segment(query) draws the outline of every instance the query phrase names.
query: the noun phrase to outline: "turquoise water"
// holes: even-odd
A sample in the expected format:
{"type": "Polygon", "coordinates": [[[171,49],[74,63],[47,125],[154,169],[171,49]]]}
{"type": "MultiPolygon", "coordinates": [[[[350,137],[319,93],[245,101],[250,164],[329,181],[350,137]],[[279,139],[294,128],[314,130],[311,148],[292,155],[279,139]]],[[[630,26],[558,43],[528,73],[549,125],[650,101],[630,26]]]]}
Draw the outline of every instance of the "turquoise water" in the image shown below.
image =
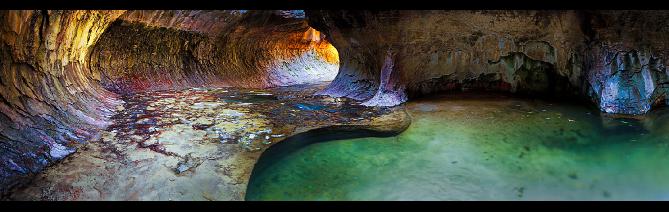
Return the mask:
{"type": "Polygon", "coordinates": [[[618,118],[601,115],[598,111],[583,106],[499,97],[481,97],[443,96],[437,99],[410,102],[407,106],[413,124],[404,132],[394,137],[345,139],[345,134],[319,133],[277,144],[264,153],[252,175],[247,192],[246,200],[669,200],[669,111],[662,109],[638,118],[618,118]]]}

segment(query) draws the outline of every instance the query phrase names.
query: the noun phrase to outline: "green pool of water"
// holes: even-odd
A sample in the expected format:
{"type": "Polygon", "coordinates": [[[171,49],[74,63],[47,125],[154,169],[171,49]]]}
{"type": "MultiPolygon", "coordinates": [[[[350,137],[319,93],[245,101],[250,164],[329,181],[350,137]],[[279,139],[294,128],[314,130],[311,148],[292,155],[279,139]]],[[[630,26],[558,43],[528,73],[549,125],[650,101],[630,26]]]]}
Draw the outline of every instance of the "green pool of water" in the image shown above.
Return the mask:
{"type": "Polygon", "coordinates": [[[404,132],[394,137],[342,139],[331,134],[313,135],[277,144],[264,153],[252,175],[247,192],[246,200],[621,200],[669,200],[669,111],[657,110],[637,119],[607,117],[592,109],[583,106],[499,97],[468,97],[447,96],[437,99],[416,101],[407,105],[413,124],[404,132]]]}

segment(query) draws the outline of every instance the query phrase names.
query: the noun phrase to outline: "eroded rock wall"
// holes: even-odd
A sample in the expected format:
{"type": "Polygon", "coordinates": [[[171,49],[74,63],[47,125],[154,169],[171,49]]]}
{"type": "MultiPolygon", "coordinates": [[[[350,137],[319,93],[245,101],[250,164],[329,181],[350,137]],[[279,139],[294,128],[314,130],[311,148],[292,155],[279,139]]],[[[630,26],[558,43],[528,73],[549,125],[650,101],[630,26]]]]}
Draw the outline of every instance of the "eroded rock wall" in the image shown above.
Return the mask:
{"type": "Polygon", "coordinates": [[[327,34],[339,52],[341,61],[340,73],[330,86],[320,94],[367,100],[365,104],[387,106],[400,104],[410,97],[446,90],[486,89],[545,96],[550,95],[587,98],[594,102],[604,111],[610,113],[640,114],[647,112],[655,104],[665,104],[667,73],[665,67],[666,35],[669,30],[666,11],[306,11],[311,26],[327,34]]]}
{"type": "Polygon", "coordinates": [[[221,44],[216,54],[221,56],[220,65],[224,71],[219,75],[228,80],[229,84],[240,87],[263,87],[282,86],[332,80],[337,74],[339,63],[338,51],[320,33],[309,26],[304,17],[289,13],[283,13],[279,11],[251,11],[236,25],[227,33],[222,34],[216,43],[221,44]]]}
{"type": "Polygon", "coordinates": [[[667,104],[667,96],[669,89],[669,73],[665,67],[669,62],[669,11],[599,11],[589,13],[589,23],[592,29],[592,33],[589,38],[589,51],[585,54],[591,57],[586,65],[588,82],[592,88],[590,95],[603,111],[609,113],[640,114],[648,112],[653,106],[667,104]]]}
{"type": "Polygon", "coordinates": [[[354,12],[344,11],[306,11],[313,26],[329,35],[341,56],[340,74],[323,94],[368,99],[367,105],[395,105],[407,100],[408,96],[462,88],[480,88],[515,92],[538,93],[549,92],[553,93],[572,92],[575,86],[581,83],[579,70],[574,70],[573,66],[581,61],[573,55],[584,48],[579,15],[570,11],[550,12],[522,11],[379,11],[354,12]]]}
{"type": "Polygon", "coordinates": [[[140,23],[145,25],[148,27],[158,27],[174,29],[185,31],[196,32],[211,36],[216,36],[226,31],[229,27],[234,25],[247,11],[233,10],[130,10],[121,15],[118,19],[128,23],[140,23]]]}
{"type": "Polygon", "coordinates": [[[73,146],[94,136],[98,130],[107,126],[106,118],[112,115],[114,107],[119,103],[114,94],[102,88],[98,82],[99,78],[92,74],[87,67],[87,58],[90,48],[115,18],[121,15],[124,11],[0,11],[1,46],[0,51],[0,158],[0,194],[12,185],[22,182],[23,177],[36,173],[52,162],[56,161],[75,151],[73,146]]]}
{"type": "Polygon", "coordinates": [[[212,86],[223,86],[224,84],[220,76],[215,75],[217,67],[215,59],[212,55],[215,47],[211,37],[195,32],[161,27],[148,27],[142,24],[116,21],[105,33],[95,47],[91,56],[91,69],[97,74],[101,75],[101,83],[105,88],[118,93],[128,93],[149,90],[158,90],[176,88],[212,86]]]}
{"type": "Polygon", "coordinates": [[[91,57],[92,70],[102,75],[103,85],[110,90],[123,93],[136,91],[191,87],[216,87],[227,86],[260,88],[290,85],[332,80],[338,71],[338,58],[336,49],[316,31],[308,26],[304,17],[283,16],[280,11],[250,11],[242,13],[238,11],[195,12],[151,11],[129,11],[119,18],[102,37],[96,46],[91,57]],[[190,18],[181,18],[184,14],[195,16],[190,18]],[[227,21],[213,23],[210,19],[227,21]]]}
{"type": "Polygon", "coordinates": [[[0,194],[6,193],[9,188],[22,183],[47,166],[74,152],[78,144],[95,139],[101,129],[109,125],[109,117],[122,108],[118,95],[137,91],[221,86],[264,87],[305,83],[332,79],[336,75],[338,59],[335,49],[316,31],[309,28],[303,14],[286,11],[0,11],[1,42],[0,60],[0,194]]]}

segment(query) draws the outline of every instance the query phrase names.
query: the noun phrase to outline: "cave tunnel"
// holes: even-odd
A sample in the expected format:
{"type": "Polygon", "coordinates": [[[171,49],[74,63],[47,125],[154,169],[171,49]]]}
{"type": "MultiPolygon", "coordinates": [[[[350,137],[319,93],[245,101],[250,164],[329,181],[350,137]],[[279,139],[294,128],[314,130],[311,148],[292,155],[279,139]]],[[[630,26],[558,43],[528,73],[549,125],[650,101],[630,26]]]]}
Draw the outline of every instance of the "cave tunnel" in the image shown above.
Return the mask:
{"type": "Polygon", "coordinates": [[[0,192],[3,200],[539,200],[543,199],[594,200],[669,199],[669,154],[669,134],[667,49],[669,11],[468,11],[206,10],[5,10],[0,11],[0,101],[0,192]]]}

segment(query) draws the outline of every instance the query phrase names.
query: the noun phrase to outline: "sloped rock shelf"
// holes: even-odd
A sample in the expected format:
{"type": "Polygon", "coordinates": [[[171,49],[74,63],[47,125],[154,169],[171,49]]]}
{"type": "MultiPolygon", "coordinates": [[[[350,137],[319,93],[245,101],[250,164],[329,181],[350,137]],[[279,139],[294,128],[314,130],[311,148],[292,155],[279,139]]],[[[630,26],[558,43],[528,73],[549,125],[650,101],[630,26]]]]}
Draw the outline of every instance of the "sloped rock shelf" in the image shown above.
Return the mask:
{"type": "Polygon", "coordinates": [[[323,89],[324,85],[300,85],[263,90],[257,89],[219,88],[215,89],[196,88],[180,90],[146,92],[123,96],[125,103],[117,108],[118,114],[112,117],[113,124],[106,129],[99,140],[90,142],[62,162],[51,167],[37,177],[32,184],[13,193],[9,199],[24,200],[243,200],[249,175],[259,155],[268,147],[293,135],[318,128],[365,129],[374,132],[399,132],[408,126],[409,121],[402,107],[386,108],[361,106],[358,102],[343,98],[333,98],[313,95],[318,89],[323,89]]]}

